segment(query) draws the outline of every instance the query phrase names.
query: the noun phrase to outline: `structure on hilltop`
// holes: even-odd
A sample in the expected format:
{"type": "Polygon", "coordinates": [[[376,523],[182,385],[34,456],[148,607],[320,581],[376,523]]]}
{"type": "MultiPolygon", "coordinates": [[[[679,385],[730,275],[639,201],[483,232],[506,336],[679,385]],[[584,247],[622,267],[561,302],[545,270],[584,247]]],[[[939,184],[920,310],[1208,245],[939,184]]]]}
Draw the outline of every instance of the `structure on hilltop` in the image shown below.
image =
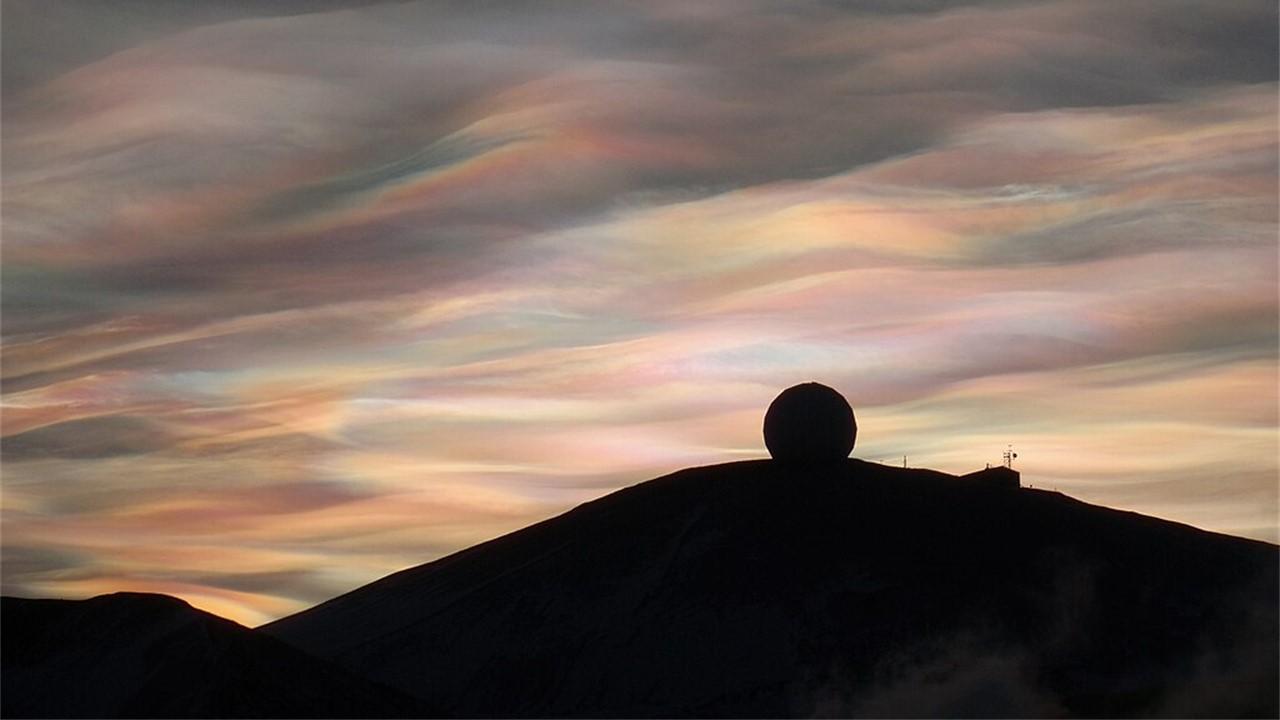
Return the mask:
{"type": "Polygon", "coordinates": [[[1003,455],[1003,465],[993,468],[988,465],[984,470],[977,471],[961,476],[964,479],[976,482],[981,485],[994,488],[1011,489],[1021,488],[1020,479],[1020,473],[1012,468],[1013,460],[1017,458],[1017,453],[1012,450],[1012,445],[1009,445],[1003,455]]]}
{"type": "Polygon", "coordinates": [[[993,488],[1014,489],[1020,488],[1020,473],[1008,466],[990,467],[960,476],[965,480],[993,488]]]}
{"type": "MultiPolygon", "coordinates": [[[[857,426],[851,406],[838,391],[815,381],[789,387],[777,396],[766,412],[763,430],[766,446],[775,461],[795,465],[820,465],[841,462],[848,457],[856,442],[857,426]]],[[[1021,488],[1020,473],[1011,467],[1017,455],[1010,444],[1003,455],[1003,465],[984,469],[961,476],[967,480],[992,488],[1021,488]]]]}

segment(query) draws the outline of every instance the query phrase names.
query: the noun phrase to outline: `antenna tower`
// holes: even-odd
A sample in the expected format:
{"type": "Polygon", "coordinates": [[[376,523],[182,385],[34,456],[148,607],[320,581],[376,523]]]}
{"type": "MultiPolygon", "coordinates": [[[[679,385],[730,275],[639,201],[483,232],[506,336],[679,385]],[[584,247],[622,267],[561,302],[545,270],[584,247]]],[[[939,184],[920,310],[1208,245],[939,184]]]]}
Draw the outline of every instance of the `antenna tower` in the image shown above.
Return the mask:
{"type": "Polygon", "coordinates": [[[1012,450],[1012,446],[1010,443],[1003,455],[1004,467],[1012,469],[1013,460],[1018,457],[1017,453],[1012,450]]]}

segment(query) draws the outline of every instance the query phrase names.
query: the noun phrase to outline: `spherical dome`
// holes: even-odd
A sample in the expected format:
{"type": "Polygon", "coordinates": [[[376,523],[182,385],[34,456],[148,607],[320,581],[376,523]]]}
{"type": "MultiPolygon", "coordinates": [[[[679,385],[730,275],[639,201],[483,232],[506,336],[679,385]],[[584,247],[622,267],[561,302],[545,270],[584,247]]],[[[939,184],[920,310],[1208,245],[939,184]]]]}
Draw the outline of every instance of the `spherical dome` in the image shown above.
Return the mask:
{"type": "Polygon", "coordinates": [[[832,388],[815,382],[810,382],[791,387],[779,394],[771,404],[765,416],[763,432],[766,445],[773,459],[786,462],[810,464],[836,462],[848,457],[854,446],[857,429],[852,409],[843,396],[832,388]]]}

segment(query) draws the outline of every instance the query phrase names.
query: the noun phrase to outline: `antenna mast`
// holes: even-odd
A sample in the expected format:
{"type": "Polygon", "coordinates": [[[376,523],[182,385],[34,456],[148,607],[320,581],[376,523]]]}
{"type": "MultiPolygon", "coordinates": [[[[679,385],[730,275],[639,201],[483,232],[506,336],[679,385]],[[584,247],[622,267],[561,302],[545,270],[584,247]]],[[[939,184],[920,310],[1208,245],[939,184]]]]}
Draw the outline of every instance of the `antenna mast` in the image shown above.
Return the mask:
{"type": "Polygon", "coordinates": [[[1013,460],[1017,458],[1017,454],[1012,450],[1012,446],[1010,443],[1003,455],[1004,467],[1012,469],[1013,460]]]}

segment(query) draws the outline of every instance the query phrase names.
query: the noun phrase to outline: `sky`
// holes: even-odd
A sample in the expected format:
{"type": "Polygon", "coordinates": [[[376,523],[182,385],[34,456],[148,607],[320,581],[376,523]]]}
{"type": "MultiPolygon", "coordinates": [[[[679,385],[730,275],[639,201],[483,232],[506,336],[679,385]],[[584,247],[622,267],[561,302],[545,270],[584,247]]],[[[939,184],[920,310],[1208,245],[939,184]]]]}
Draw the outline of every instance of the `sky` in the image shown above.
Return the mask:
{"type": "Polygon", "coordinates": [[[1278,540],[1277,11],[1273,0],[816,1],[464,2],[6,0],[3,7],[0,497],[0,588],[8,595],[82,597],[120,590],[166,592],[251,626],[291,613],[380,577],[521,527],[618,488],[689,466],[766,457],[759,426],[769,401],[786,386],[815,379],[842,391],[856,411],[860,459],[961,473],[997,463],[1012,443],[1024,484],[1225,533],[1278,540]]]}

